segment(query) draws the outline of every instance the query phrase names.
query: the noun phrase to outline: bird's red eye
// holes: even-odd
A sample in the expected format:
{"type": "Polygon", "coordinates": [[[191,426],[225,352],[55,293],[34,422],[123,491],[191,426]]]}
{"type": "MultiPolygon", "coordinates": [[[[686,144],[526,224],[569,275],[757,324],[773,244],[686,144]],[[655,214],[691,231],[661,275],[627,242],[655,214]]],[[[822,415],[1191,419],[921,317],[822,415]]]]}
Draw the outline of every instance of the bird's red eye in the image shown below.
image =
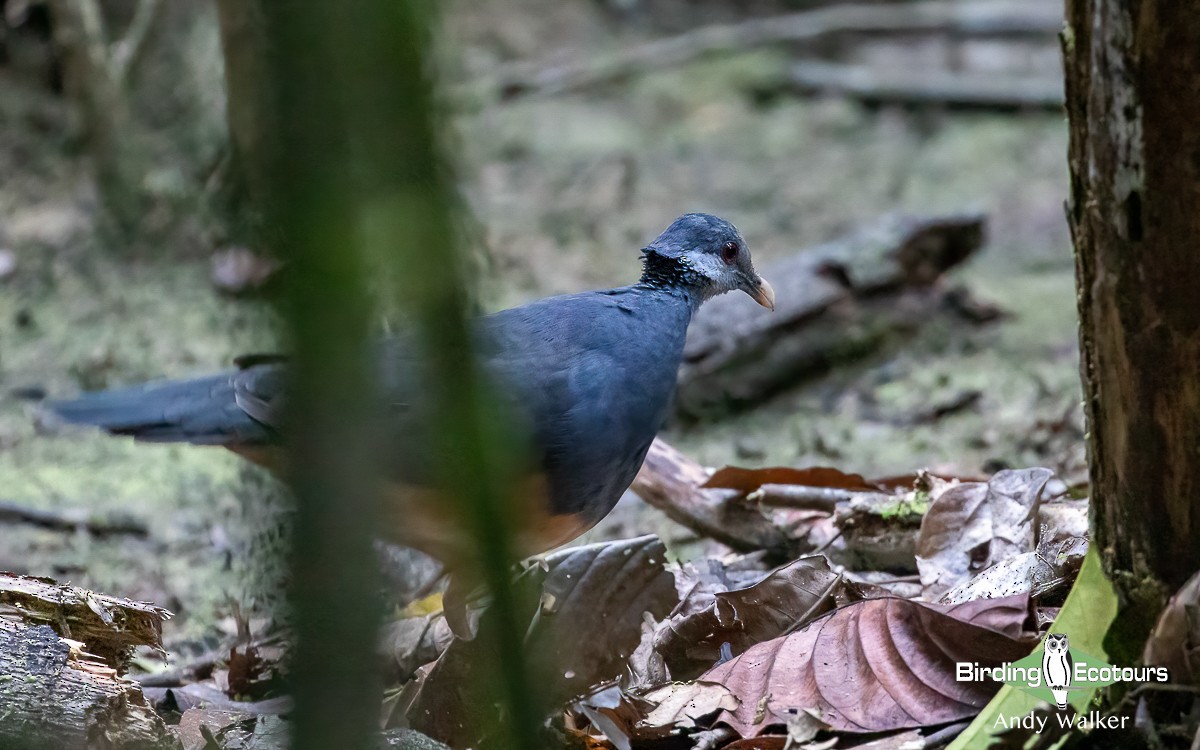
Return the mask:
{"type": "Polygon", "coordinates": [[[739,251],[739,247],[737,243],[731,241],[724,244],[721,251],[722,260],[728,265],[733,265],[737,259],[739,251]]]}

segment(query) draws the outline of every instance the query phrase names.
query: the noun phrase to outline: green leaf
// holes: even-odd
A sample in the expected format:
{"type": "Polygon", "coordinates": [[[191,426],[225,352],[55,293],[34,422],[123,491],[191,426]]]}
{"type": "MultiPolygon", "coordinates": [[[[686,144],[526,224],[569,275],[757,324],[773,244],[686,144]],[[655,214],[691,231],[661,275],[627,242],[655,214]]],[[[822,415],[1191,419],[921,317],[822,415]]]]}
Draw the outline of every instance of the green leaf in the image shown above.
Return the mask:
{"type": "MultiPolygon", "coordinates": [[[[1111,585],[1104,575],[1097,550],[1094,546],[1087,553],[1078,577],[1051,631],[1069,633],[1072,648],[1104,658],[1108,656],[1103,647],[1104,638],[1117,612],[1117,598],[1111,585]]],[[[1012,718],[1026,715],[1045,703],[1026,691],[1005,685],[980,713],[967,729],[949,746],[948,750],[986,750],[991,741],[998,718],[1003,717],[1009,724],[1012,718]]],[[[1071,691],[1070,703],[1081,713],[1090,703],[1101,686],[1091,685],[1071,691]]]]}

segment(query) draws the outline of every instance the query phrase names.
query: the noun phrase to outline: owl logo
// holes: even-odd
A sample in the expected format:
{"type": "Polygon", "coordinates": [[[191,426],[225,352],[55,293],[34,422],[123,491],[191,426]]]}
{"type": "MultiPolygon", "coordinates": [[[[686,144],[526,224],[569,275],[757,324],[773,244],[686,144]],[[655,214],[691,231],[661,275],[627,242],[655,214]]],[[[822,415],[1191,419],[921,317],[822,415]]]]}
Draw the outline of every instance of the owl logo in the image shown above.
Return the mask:
{"type": "Polygon", "coordinates": [[[1073,671],[1073,662],[1069,649],[1068,635],[1051,633],[1047,635],[1044,644],[1044,652],[1042,660],[1042,675],[1045,686],[1050,688],[1058,709],[1062,710],[1067,708],[1067,695],[1070,687],[1073,671]]]}

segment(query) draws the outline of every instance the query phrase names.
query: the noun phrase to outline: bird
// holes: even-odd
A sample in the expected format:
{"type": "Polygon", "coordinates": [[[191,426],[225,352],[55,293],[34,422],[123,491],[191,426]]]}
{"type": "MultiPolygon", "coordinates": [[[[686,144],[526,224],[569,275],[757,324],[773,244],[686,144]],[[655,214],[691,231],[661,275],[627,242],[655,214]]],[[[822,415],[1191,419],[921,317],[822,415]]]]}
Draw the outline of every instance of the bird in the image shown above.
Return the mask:
{"type": "Polygon", "coordinates": [[[1042,663],[1042,674],[1045,685],[1050,689],[1058,709],[1064,711],[1067,707],[1067,695],[1071,685],[1073,670],[1073,660],[1069,650],[1069,640],[1066,634],[1049,633],[1045,639],[1042,663]]]}
{"type": "MultiPolygon", "coordinates": [[[[765,307],[775,309],[773,287],[755,271],[745,240],[732,223],[707,213],[689,213],[679,217],[641,251],[641,279],[629,286],[550,297],[477,318],[471,324],[478,366],[500,395],[504,416],[520,427],[529,444],[511,514],[515,519],[514,548],[521,557],[538,555],[574,540],[606,516],[633,481],[655,437],[668,417],[689,323],[704,301],[738,289],[765,307]]],[[[111,434],[142,441],[221,446],[285,476],[287,436],[284,399],[287,388],[287,357],[256,355],[235,360],[236,369],[192,379],[158,381],[46,403],[66,423],[96,426],[111,434]]],[[[372,353],[389,438],[384,453],[387,470],[380,499],[383,510],[382,539],[421,550],[445,562],[469,555],[470,539],[449,501],[431,482],[435,440],[415,439],[435,427],[423,406],[420,363],[408,336],[396,335],[374,342],[372,353]]]]}

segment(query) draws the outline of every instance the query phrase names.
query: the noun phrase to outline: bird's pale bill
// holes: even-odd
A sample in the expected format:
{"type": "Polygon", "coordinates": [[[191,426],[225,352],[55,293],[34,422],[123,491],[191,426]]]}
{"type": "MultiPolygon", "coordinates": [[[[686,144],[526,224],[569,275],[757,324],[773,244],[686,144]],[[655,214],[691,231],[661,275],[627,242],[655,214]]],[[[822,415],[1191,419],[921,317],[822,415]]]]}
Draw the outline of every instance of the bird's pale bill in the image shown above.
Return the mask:
{"type": "Polygon", "coordinates": [[[757,281],[757,286],[752,290],[748,292],[757,303],[766,308],[773,311],[775,308],[775,293],[772,286],[764,279],[760,277],[757,281]]]}

